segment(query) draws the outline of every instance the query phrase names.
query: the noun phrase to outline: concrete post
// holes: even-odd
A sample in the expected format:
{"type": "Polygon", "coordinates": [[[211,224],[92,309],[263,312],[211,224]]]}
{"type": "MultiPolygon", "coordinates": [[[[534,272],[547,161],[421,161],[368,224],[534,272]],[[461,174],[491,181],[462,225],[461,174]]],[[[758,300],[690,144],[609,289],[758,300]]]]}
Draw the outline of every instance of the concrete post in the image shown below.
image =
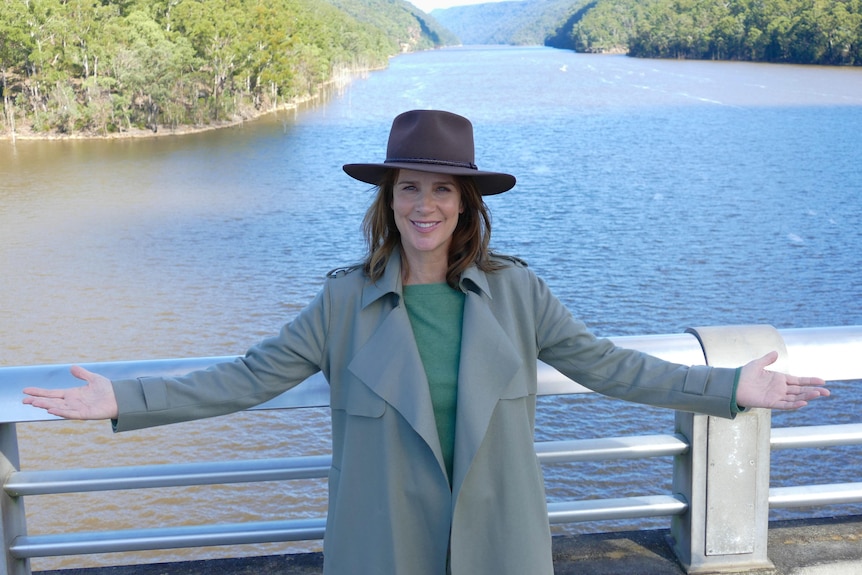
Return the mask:
{"type": "MultiPolygon", "coordinates": [[[[671,543],[678,558],[688,573],[714,573],[773,567],[767,555],[771,410],[753,409],[731,420],[690,413],[676,412],[676,430],[689,439],[691,450],[686,454],[677,456],[674,467],[674,491],[682,495],[689,503],[689,512],[682,516],[672,518],[671,543]]],[[[779,360],[771,367],[778,371],[787,371],[787,351],[780,334],[772,326],[726,326],[688,329],[700,341],[708,365],[716,367],[738,367],[771,351],[779,351],[779,360]]]]}
{"type": "MultiPolygon", "coordinates": [[[[4,490],[0,488],[0,532],[0,539],[3,543],[4,557],[0,565],[0,575],[31,575],[29,559],[17,559],[11,556],[10,547],[17,536],[26,534],[26,525],[23,499],[19,497],[10,497],[4,490]]],[[[16,427],[15,423],[0,423],[0,482],[5,483],[11,473],[18,471],[20,463],[19,459],[16,427]]]]}

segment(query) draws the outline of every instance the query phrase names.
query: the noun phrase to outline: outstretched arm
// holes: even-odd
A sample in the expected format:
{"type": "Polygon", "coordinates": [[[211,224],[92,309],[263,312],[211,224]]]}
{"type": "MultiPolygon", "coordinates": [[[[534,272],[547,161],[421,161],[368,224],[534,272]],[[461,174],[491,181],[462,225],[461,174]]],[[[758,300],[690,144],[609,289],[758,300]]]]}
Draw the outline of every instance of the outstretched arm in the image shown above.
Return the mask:
{"type": "Polygon", "coordinates": [[[69,419],[94,420],[105,419],[115,419],[118,415],[118,407],[111,382],[107,377],[91,372],[79,366],[73,366],[71,370],[72,375],[86,382],[84,386],[54,390],[48,389],[29,387],[22,390],[26,395],[23,402],[45,410],[50,414],[69,419]]]}
{"type": "Polygon", "coordinates": [[[811,377],[798,377],[765,370],[778,359],[778,353],[773,351],[762,357],[754,360],[742,367],[736,397],[737,404],[742,407],[790,410],[806,406],[808,402],[817,398],[828,396],[830,393],[822,379],[811,377]]]}

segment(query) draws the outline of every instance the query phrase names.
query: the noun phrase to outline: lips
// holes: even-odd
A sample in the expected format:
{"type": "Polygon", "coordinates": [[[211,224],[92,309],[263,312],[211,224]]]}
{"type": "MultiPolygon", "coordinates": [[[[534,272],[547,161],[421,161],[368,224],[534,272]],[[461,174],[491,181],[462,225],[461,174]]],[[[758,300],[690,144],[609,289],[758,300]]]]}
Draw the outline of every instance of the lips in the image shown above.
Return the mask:
{"type": "Polygon", "coordinates": [[[410,220],[413,225],[421,230],[429,230],[437,226],[440,222],[422,222],[410,220]]]}

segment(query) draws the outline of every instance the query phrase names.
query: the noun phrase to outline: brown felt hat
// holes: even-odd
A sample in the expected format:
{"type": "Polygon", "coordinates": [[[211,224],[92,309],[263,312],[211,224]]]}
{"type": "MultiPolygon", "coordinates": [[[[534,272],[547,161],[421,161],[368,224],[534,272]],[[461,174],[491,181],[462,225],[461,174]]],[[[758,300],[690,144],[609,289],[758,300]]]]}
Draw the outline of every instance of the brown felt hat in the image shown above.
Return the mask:
{"type": "Polygon", "coordinates": [[[495,195],[511,189],[517,183],[514,176],[503,173],[480,171],[474,162],[474,144],[472,123],[466,118],[449,112],[432,110],[415,110],[401,113],[394,119],[388,140],[387,155],[384,163],[366,164],[347,164],[342,167],[348,175],[363,182],[376,185],[380,183],[389,169],[404,169],[473,177],[482,195],[495,195]]]}

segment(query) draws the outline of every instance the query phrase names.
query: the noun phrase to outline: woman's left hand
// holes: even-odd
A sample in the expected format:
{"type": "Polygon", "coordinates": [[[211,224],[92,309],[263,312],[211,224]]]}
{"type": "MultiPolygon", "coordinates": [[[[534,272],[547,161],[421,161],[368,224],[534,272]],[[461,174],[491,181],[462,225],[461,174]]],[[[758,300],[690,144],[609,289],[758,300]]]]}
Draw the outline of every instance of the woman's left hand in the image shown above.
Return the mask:
{"type": "Polygon", "coordinates": [[[811,377],[798,377],[766,370],[766,367],[774,363],[778,357],[778,353],[773,351],[758,359],[752,361],[742,367],[736,397],[737,404],[741,407],[791,410],[806,406],[809,401],[830,395],[829,390],[824,387],[825,381],[819,378],[811,377]]]}

